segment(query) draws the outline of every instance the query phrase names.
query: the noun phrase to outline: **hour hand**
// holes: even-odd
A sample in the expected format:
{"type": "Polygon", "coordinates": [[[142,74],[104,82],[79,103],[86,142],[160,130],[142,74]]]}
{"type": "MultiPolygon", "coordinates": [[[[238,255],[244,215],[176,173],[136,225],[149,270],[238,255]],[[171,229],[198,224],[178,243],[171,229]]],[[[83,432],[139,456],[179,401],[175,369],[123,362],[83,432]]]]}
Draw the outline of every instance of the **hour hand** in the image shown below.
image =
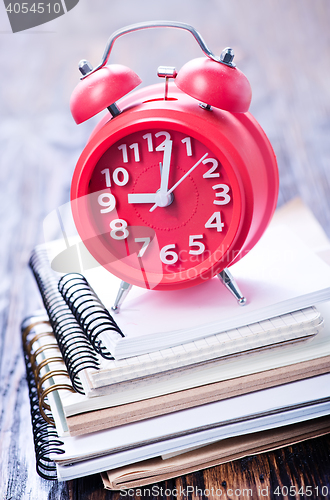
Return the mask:
{"type": "Polygon", "coordinates": [[[128,194],[128,203],[132,204],[133,203],[155,203],[156,201],[156,193],[130,193],[132,194],[128,194]]]}

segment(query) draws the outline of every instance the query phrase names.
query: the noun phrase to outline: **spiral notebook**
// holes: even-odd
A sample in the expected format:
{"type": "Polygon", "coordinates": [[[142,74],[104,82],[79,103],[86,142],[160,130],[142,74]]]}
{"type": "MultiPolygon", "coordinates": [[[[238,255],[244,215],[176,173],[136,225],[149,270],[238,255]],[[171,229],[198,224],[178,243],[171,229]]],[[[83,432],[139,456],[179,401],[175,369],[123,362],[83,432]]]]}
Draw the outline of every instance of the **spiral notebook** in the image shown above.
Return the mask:
{"type": "MultiPolygon", "coordinates": [[[[230,418],[224,426],[213,425],[197,416],[196,424],[196,432],[183,431],[183,435],[179,435],[170,439],[158,437],[149,432],[151,421],[149,417],[145,422],[147,432],[145,436],[134,427],[138,422],[100,431],[105,434],[92,433],[92,446],[86,435],[78,436],[79,441],[72,441],[73,438],[60,437],[50,425],[54,416],[49,412],[48,402],[52,401],[52,408],[58,394],[71,391],[67,377],[60,386],[52,380],[58,376],[62,379],[64,375],[53,358],[50,362],[58,373],[44,373],[38,367],[36,352],[33,348],[34,344],[40,356],[52,354],[53,339],[50,338],[50,331],[35,333],[28,329],[25,340],[33,373],[38,376],[35,386],[38,394],[34,401],[39,403],[32,413],[34,421],[37,413],[41,413],[49,419],[49,424],[36,425],[35,436],[37,463],[41,473],[46,477],[55,477],[53,459],[56,463],[57,476],[61,481],[116,467],[124,466],[134,462],[164,454],[181,452],[196,445],[206,444],[215,440],[251,432],[255,430],[268,429],[326,415],[330,411],[327,399],[328,392],[327,385],[322,384],[320,377],[309,379],[314,384],[309,390],[313,397],[308,396],[307,386],[302,386],[303,402],[292,401],[292,394],[297,394],[297,389],[290,391],[290,405],[282,412],[264,408],[262,417],[255,414],[260,410],[252,401],[254,395],[259,402],[264,400],[264,391],[245,396],[249,398],[253,411],[248,420],[242,415],[243,420],[231,422],[230,418]],[[132,431],[135,441],[125,443],[120,435],[106,434],[117,429],[121,429],[125,436],[132,431]],[[110,442],[115,446],[116,438],[123,446],[122,450],[106,450],[103,445],[110,442]],[[136,436],[143,441],[148,440],[149,444],[137,444],[136,436]],[[322,387],[326,387],[326,393],[317,393],[322,387]],[[33,339],[29,338],[28,333],[33,334],[33,339]],[[51,450],[51,457],[46,453],[51,450]],[[47,382],[44,388],[42,381],[47,382]]],[[[61,335],[64,324],[60,325],[55,313],[52,320],[58,329],[57,333],[65,358],[69,359],[64,346],[70,346],[71,336],[66,341],[61,335]]],[[[202,406],[211,410],[204,415],[213,414],[214,418],[219,414],[224,415],[224,407],[220,410],[206,405],[202,406]]],[[[180,419],[192,425],[194,414],[184,414],[186,418],[180,419]]],[[[54,305],[55,298],[51,294],[45,302],[49,307],[54,305]]],[[[155,428],[164,428],[161,422],[156,420],[155,428]]],[[[177,433],[179,422],[174,421],[173,425],[177,433]]],[[[274,409],[274,397],[270,396],[271,405],[274,409]]],[[[248,408],[242,399],[240,406],[248,408]]],[[[73,364],[75,371],[76,376],[78,367],[73,364]]],[[[287,405],[282,398],[281,406],[287,405]]],[[[239,416],[235,409],[235,420],[239,416]]],[[[60,309],[60,317],[65,312],[60,309]]],[[[39,322],[47,319],[39,317],[39,322]]],[[[170,417],[163,414],[159,418],[170,417]]],[[[167,430],[167,435],[174,432],[167,430]]],[[[58,310],[58,305],[52,309],[58,310]]],[[[177,411],[171,415],[178,415],[177,411]]],[[[324,313],[327,317],[327,309],[324,313]]],[[[72,395],[80,397],[79,394],[72,395]]]]}
{"type": "MultiPolygon", "coordinates": [[[[74,437],[63,436],[59,439],[52,429],[50,445],[53,450],[49,458],[57,463],[57,470],[60,479],[68,479],[127,464],[160,455],[184,451],[192,447],[202,445],[237,435],[273,428],[326,415],[330,412],[329,373],[275,387],[179,411],[169,414],[165,414],[113,428],[74,437]]],[[[67,379],[63,379],[63,374],[53,353],[52,341],[41,346],[41,340],[47,338],[50,332],[35,331],[25,327],[23,338],[27,360],[30,365],[29,371],[33,373],[38,402],[38,411],[47,421],[44,434],[40,425],[35,428],[35,439],[48,441],[49,424],[55,420],[57,432],[61,427],[58,418],[56,399],[59,392],[72,390],[67,379]],[[54,363],[52,370],[47,369],[52,363],[54,363]],[[49,353],[51,358],[46,359],[49,353]]],[[[40,462],[42,448],[39,443],[36,447],[40,462]]],[[[34,410],[31,415],[35,417],[34,410]]]]}
{"type": "MultiPolygon", "coordinates": [[[[85,272],[85,277],[103,305],[104,309],[96,309],[108,323],[106,329],[97,314],[90,314],[95,306],[95,301],[88,302],[82,298],[87,291],[84,285],[71,287],[70,281],[63,280],[60,284],[60,289],[66,301],[87,334],[98,338],[115,359],[121,359],[169,348],[189,342],[207,338],[213,338],[216,334],[265,320],[316,304],[321,301],[330,299],[330,267],[307,247],[284,226],[269,227],[262,239],[250,253],[230,269],[249,302],[243,307],[238,306],[236,301],[216,277],[196,287],[181,290],[164,292],[133,287],[121,308],[120,313],[112,316],[109,312],[114,302],[120,283],[118,279],[99,266],[85,272]]],[[[90,299],[95,297],[90,290],[90,299]]]]}
{"type": "MultiPolygon", "coordinates": [[[[94,329],[91,335],[81,329],[76,319],[57,289],[58,277],[49,267],[46,254],[42,248],[33,252],[30,263],[40,290],[56,338],[75,390],[81,393],[85,392],[88,397],[80,400],[73,396],[62,395],[63,405],[66,416],[102,408],[130,403],[225,380],[254,373],[281,366],[280,353],[276,352],[270,357],[274,360],[259,363],[255,358],[245,364],[239,361],[231,370],[227,360],[234,355],[248,354],[269,347],[281,346],[281,352],[286,344],[302,341],[312,337],[322,329],[323,321],[319,311],[312,307],[236,330],[221,333],[207,339],[193,342],[155,353],[114,361],[102,345],[94,329]]],[[[83,299],[80,304],[94,304],[95,300],[88,289],[82,293],[83,299]]],[[[80,283],[83,278],[75,276],[67,282],[72,283],[80,289],[80,283]]],[[[287,355],[285,365],[292,364],[287,355]]],[[[108,317],[105,311],[102,317],[102,327],[104,327],[103,317],[108,317]]]]}
{"type": "MultiPolygon", "coordinates": [[[[76,437],[59,437],[58,432],[60,426],[53,427],[53,418],[58,421],[56,399],[62,390],[72,390],[67,380],[58,365],[59,361],[52,355],[47,359],[47,350],[51,354],[53,342],[50,330],[32,331],[35,321],[23,324],[23,341],[31,404],[31,414],[36,455],[37,471],[43,478],[66,480],[127,465],[164,454],[179,453],[195,446],[202,446],[218,440],[306,421],[327,415],[330,410],[330,401],[328,388],[329,375],[320,376],[274,388],[181,411],[114,428],[76,437]],[[48,337],[50,342],[40,345],[40,341],[48,337]],[[54,382],[58,376],[61,382],[54,382]]],[[[36,319],[42,323],[43,317],[36,319]]]]}
{"type": "MultiPolygon", "coordinates": [[[[184,378],[181,370],[173,374],[173,383],[166,377],[159,389],[159,381],[144,378],[140,385],[133,381],[125,385],[119,383],[114,391],[105,396],[89,398],[80,394],[74,393],[65,364],[46,316],[37,315],[23,322],[23,342],[33,361],[34,372],[36,376],[42,413],[45,396],[56,390],[52,408],[54,413],[58,415],[57,428],[61,435],[79,435],[117,426],[223,399],[314,376],[327,373],[329,369],[330,355],[326,355],[327,350],[323,348],[319,357],[307,360],[289,360],[289,365],[276,367],[280,363],[285,363],[286,359],[279,361],[280,349],[274,350],[269,364],[269,356],[263,363],[248,355],[244,356],[241,363],[237,363],[228,368],[228,362],[218,363],[213,362],[207,366],[202,365],[198,378],[193,370],[184,374],[185,381],[189,388],[176,383],[184,378]],[[213,374],[215,380],[220,380],[203,385],[204,371],[208,371],[213,374]],[[116,389],[120,399],[116,398],[116,389]],[[146,413],[146,403],[148,408],[146,413]]],[[[307,352],[316,354],[311,345],[307,352]]],[[[266,351],[260,355],[265,358],[266,351]]],[[[295,347],[291,345],[291,350],[295,347]]]]}

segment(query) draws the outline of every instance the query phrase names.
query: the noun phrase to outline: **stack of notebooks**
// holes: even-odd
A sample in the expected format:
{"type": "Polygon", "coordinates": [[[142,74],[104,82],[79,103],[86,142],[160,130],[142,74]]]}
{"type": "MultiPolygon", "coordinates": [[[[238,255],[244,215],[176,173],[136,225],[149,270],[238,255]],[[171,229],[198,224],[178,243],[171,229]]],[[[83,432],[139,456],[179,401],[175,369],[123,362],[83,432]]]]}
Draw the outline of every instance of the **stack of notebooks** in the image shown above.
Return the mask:
{"type": "MultiPolygon", "coordinates": [[[[133,288],[123,304],[119,314],[110,314],[120,281],[95,264],[83,270],[83,274],[61,273],[58,264],[67,252],[78,255],[82,243],[76,243],[63,251],[62,243],[56,242],[36,248],[30,261],[43,301],[45,309],[23,321],[22,332],[31,403],[31,412],[38,472],[44,477],[66,480],[101,472],[105,487],[112,489],[131,488],[167,479],[241,457],[330,432],[330,309],[330,266],[295,234],[291,227],[274,222],[254,249],[243,259],[232,267],[232,272],[249,303],[242,308],[216,278],[187,290],[163,292],[133,288]]],[[[328,242],[306,209],[299,207],[299,220],[303,217],[311,232],[318,233],[322,256],[326,255],[328,242]]],[[[72,271],[78,270],[71,258],[72,271]]]]}

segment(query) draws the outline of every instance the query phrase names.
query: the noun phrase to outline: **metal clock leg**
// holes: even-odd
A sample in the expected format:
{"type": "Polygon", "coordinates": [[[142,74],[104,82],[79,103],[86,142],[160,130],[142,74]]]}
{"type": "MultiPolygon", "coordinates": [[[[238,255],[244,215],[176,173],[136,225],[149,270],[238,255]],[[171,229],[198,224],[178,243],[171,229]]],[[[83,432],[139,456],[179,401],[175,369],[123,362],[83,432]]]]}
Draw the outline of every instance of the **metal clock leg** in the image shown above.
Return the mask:
{"type": "Polygon", "coordinates": [[[132,287],[132,285],[124,281],[122,281],[120,285],[116,299],[114,304],[111,309],[113,313],[118,313],[121,305],[125,299],[132,287]]]}
{"type": "Polygon", "coordinates": [[[246,303],[246,299],[242,294],[238,286],[229,270],[226,267],[224,270],[220,272],[217,276],[220,280],[226,287],[235,297],[240,305],[245,305],[246,303]]]}

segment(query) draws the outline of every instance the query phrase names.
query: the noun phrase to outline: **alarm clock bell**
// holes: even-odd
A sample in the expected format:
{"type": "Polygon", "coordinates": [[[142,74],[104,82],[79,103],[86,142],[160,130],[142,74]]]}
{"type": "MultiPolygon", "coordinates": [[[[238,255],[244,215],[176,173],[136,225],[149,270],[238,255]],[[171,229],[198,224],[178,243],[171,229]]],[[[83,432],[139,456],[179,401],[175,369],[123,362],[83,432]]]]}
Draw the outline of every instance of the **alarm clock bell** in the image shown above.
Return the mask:
{"type": "Polygon", "coordinates": [[[278,196],[278,171],[275,156],[269,141],[260,126],[248,111],[251,100],[251,88],[248,80],[233,62],[234,54],[232,48],[226,48],[218,58],[211,52],[198,32],[191,26],[181,23],[160,21],[132,25],[115,32],[109,39],[101,63],[94,69],[85,59],[78,65],[83,76],[72,94],[70,108],[76,123],[82,123],[106,108],[109,112],[96,127],[78,162],[72,179],[71,204],[76,227],[86,247],[99,263],[123,280],[113,309],[116,313],[132,285],[159,290],[172,290],[196,285],[216,275],[234,295],[240,304],[247,302],[227,268],[249,252],[261,237],[272,217],[278,196]],[[133,70],[118,64],[106,65],[116,38],[144,28],[180,28],[191,33],[204,53],[203,57],[188,62],[178,72],[173,67],[158,67],[158,76],[165,79],[165,85],[157,84],[132,92],[142,81],[133,70]]]}

